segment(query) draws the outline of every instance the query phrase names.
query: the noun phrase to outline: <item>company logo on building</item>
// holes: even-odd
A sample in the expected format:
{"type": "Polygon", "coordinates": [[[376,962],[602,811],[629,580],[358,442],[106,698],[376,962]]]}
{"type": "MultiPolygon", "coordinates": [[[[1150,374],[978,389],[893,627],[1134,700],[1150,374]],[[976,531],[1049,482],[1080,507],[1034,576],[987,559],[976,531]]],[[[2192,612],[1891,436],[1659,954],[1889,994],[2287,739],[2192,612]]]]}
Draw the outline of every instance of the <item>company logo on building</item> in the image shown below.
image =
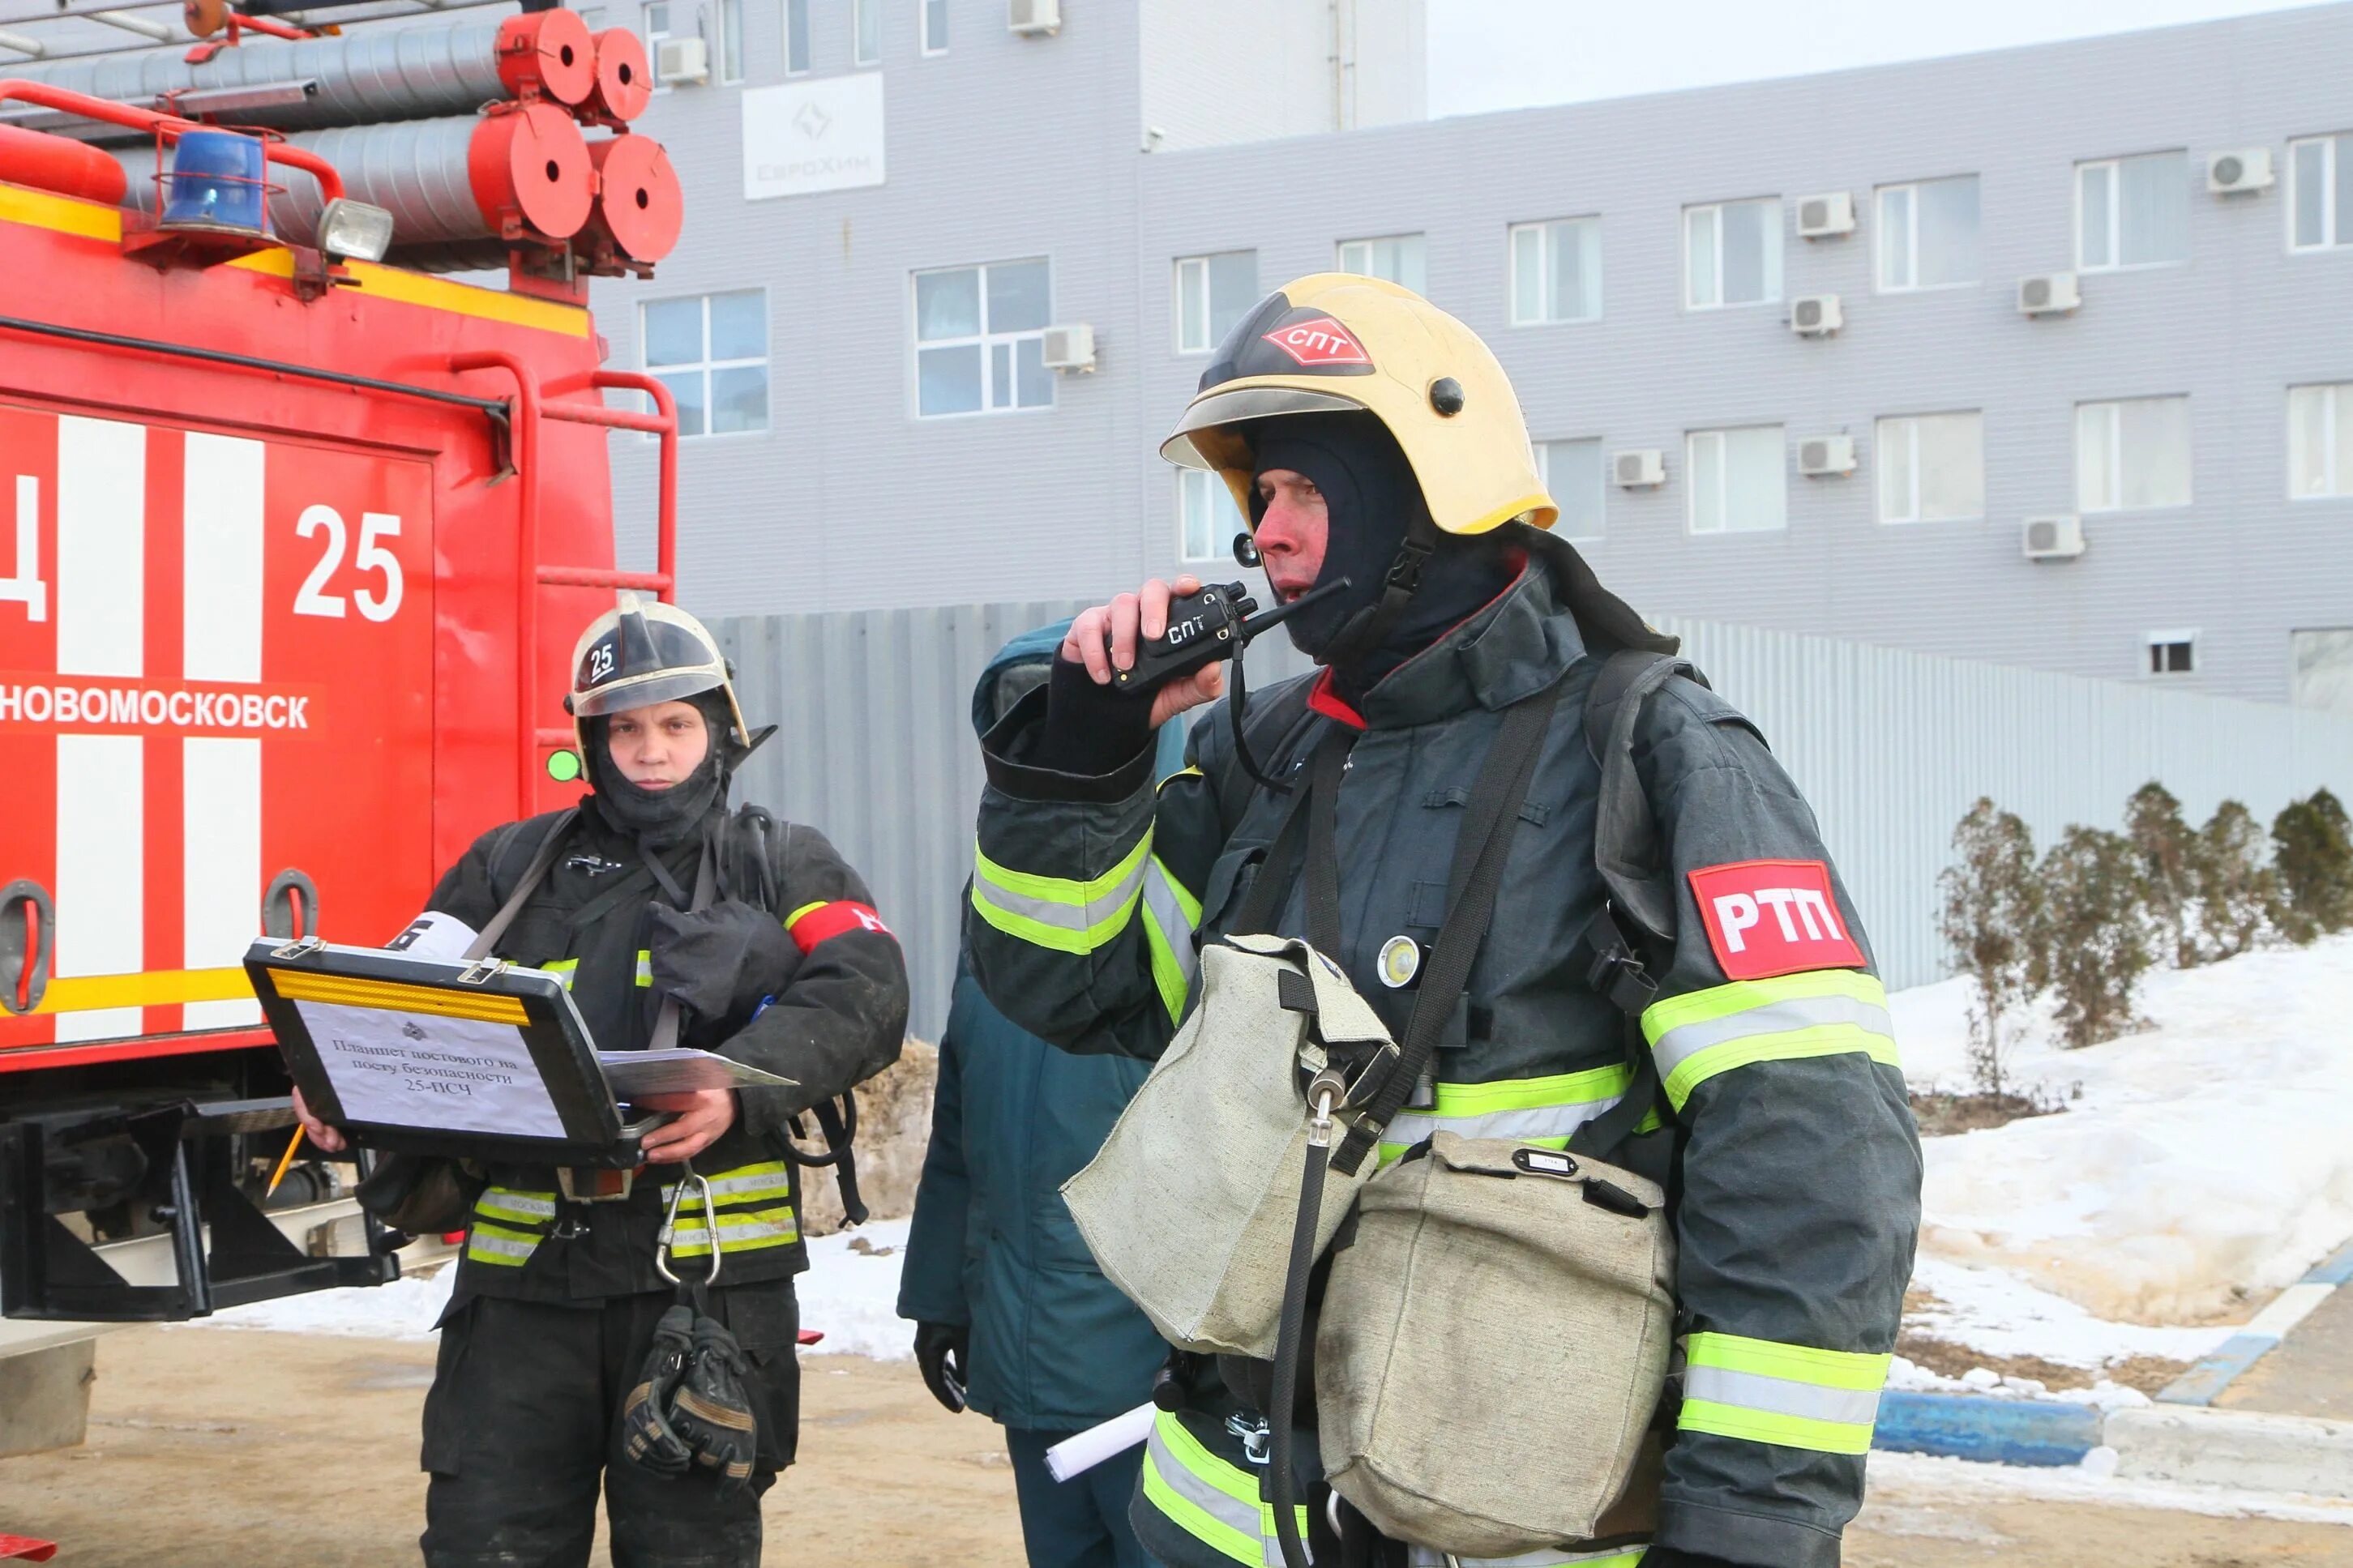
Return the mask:
{"type": "Polygon", "coordinates": [[[1861,951],[1842,924],[1825,862],[1757,860],[1705,868],[1690,873],[1691,887],[1713,952],[1729,980],[1751,980],[1817,969],[1862,967],[1861,951]]]}
{"type": "Polygon", "coordinates": [[[822,139],[834,121],[813,102],[804,104],[793,119],[792,124],[803,136],[812,141],[822,139]]]}
{"type": "Polygon", "coordinates": [[[745,90],[741,100],[746,200],[756,200],[882,184],[885,179],[883,87],[881,72],[860,72],[851,75],[745,90]]]}
{"type": "Polygon", "coordinates": [[[1280,328],[1261,336],[1303,367],[1342,364],[1371,365],[1370,357],[1361,343],[1337,320],[1325,316],[1280,328]]]}

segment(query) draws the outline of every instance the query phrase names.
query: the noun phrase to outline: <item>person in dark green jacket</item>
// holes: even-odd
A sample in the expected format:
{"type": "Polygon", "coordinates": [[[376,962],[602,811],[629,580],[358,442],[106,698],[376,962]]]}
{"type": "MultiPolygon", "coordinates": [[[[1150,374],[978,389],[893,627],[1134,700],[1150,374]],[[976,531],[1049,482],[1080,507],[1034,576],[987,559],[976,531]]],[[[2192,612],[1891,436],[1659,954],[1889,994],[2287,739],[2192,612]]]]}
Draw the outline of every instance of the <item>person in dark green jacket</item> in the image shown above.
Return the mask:
{"type": "MultiPolygon", "coordinates": [[[[940,1053],[933,1128],[903,1268],[898,1313],[917,1322],[915,1347],[927,1385],[951,1413],[969,1407],[1001,1423],[1014,1467],[1028,1559],[1033,1568],[1150,1568],[1127,1518],[1143,1456],[1139,1447],[1062,1484],[1051,1479],[1043,1455],[1054,1443],[1146,1401],[1167,1349],[1149,1322],[1098,1270],[1060,1194],[1060,1184],[1091,1160],[1150,1068],[1129,1058],[1070,1056],[1009,1022],[984,997],[961,958],[940,1053]]],[[[974,721],[982,733],[1043,678],[1069,626],[1065,621],[1013,640],[993,658],[974,692],[974,721]]],[[[1163,731],[1162,772],[1181,763],[1181,725],[1163,731]]]]}

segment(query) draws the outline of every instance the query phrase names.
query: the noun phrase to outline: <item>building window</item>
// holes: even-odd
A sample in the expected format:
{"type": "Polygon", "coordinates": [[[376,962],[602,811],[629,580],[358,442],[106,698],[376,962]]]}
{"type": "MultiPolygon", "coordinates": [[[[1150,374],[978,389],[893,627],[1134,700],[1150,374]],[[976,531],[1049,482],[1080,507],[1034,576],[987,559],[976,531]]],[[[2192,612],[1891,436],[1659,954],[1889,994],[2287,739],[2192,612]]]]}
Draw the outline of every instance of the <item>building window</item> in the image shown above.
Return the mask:
{"type": "Polygon", "coordinates": [[[1420,233],[1340,242],[1337,265],[1339,271],[1386,279],[1419,293],[1426,293],[1425,254],[1424,237],[1420,233]]]}
{"type": "Polygon", "coordinates": [[[881,55],[881,0],[852,0],[853,40],[853,64],[863,67],[878,64],[881,55]]]}
{"type": "Polygon", "coordinates": [[[579,8],[578,13],[584,24],[592,33],[603,30],[605,26],[605,11],[603,6],[587,6],[579,8]]]}
{"type": "Polygon", "coordinates": [[[1178,353],[1206,353],[1219,345],[1259,301],[1258,264],[1256,250],[1244,250],[1177,258],[1174,266],[1176,349],[1178,353]]]}
{"type": "Polygon", "coordinates": [[[1052,407],[1055,378],[1042,363],[1042,337],[1050,315],[1049,264],[1044,258],[914,273],[917,414],[925,417],[1052,407]]]}
{"type": "Polygon", "coordinates": [[[1779,301],[1782,285],[1782,235],[1778,197],[1685,208],[1686,307],[1696,310],[1779,301]]]}
{"type": "Polygon", "coordinates": [[[1973,284],[1980,280],[1978,176],[1968,175],[1883,187],[1877,193],[1878,279],[1881,291],[1905,291],[1973,284]]]}
{"type": "Polygon", "coordinates": [[[643,6],[642,16],[645,45],[649,62],[655,69],[654,89],[657,93],[671,90],[660,82],[660,44],[671,36],[670,22],[670,5],[668,0],[654,0],[643,6]]]}
{"type": "Polygon", "coordinates": [[[2353,498],[2353,383],[2291,387],[2288,395],[2288,437],[2291,499],[2353,498]]]}
{"type": "Polygon", "coordinates": [[[1786,527],[1786,465],[1784,428],[1777,425],[1690,432],[1686,441],[1690,531],[1694,533],[1780,531],[1786,527]]]}
{"type": "Polygon", "coordinates": [[[717,44],[717,79],[723,84],[738,84],[744,80],[743,0],[717,0],[719,24],[717,44]]]}
{"type": "Polygon", "coordinates": [[[1877,421],[1874,458],[1879,472],[1880,518],[1884,524],[1972,519],[1983,516],[1983,457],[1981,415],[1975,410],[1943,414],[1881,418],[1877,421]]]}
{"type": "Polygon", "coordinates": [[[2077,164],[2078,268],[2097,271],[2178,263],[2188,259],[2189,188],[2186,153],[2179,150],[2077,164]]]}
{"type": "Polygon", "coordinates": [[[2339,134],[2292,142],[2288,146],[2291,178],[2291,249],[2299,251],[2353,247],[2353,133],[2339,134]]]}
{"type": "Polygon", "coordinates": [[[811,69],[809,0],[786,0],[785,23],[787,74],[802,74],[811,69]]]}
{"type": "Polygon", "coordinates": [[[1601,267],[1599,218],[1581,218],[1514,226],[1510,231],[1513,324],[1522,325],[1596,320],[1601,312],[1601,267]]]}
{"type": "Polygon", "coordinates": [[[1535,447],[1540,479],[1560,512],[1552,532],[1571,541],[1598,541],[1604,536],[1603,458],[1599,437],[1544,442],[1535,447]]]}
{"type": "Polygon", "coordinates": [[[1231,560],[1232,541],[1246,529],[1244,520],[1222,475],[1212,471],[1187,468],[1177,470],[1179,522],[1178,556],[1184,563],[1231,560]]]}
{"type": "Polygon", "coordinates": [[[2169,396],[2078,405],[2077,415],[2078,506],[2082,512],[2144,510],[2186,506],[2191,501],[2190,421],[2188,397],[2169,396]]]}
{"type": "Polygon", "coordinates": [[[760,432],[768,426],[767,321],[764,289],[710,295],[644,301],[641,310],[645,367],[669,388],[676,401],[681,437],[760,432]]]}
{"type": "Polygon", "coordinates": [[[949,43],[947,0],[920,0],[921,52],[927,56],[943,54],[947,51],[949,43]]]}
{"type": "Polygon", "coordinates": [[[2291,632],[2291,653],[2293,670],[2291,700],[2294,706],[2321,710],[2353,716],[2353,627],[2297,629],[2291,632]]]}
{"type": "Polygon", "coordinates": [[[2151,677],[2195,674],[2195,647],[2198,633],[2194,630],[2150,632],[2147,637],[2147,670],[2151,677]]]}

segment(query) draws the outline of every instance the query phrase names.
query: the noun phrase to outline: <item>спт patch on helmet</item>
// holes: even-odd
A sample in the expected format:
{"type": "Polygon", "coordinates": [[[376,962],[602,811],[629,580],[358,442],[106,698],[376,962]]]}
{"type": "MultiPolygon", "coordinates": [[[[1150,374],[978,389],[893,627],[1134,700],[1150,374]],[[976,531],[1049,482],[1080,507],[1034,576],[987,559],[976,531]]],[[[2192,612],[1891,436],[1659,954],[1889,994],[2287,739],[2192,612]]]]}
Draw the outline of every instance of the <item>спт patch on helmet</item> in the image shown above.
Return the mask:
{"type": "Polygon", "coordinates": [[[1194,397],[1160,450],[1171,463],[1220,472],[1245,519],[1251,516],[1252,460],[1240,424],[1291,414],[1362,410],[1377,416],[1402,448],[1420,485],[1432,521],[1444,533],[1480,534],[1517,520],[1548,529],[1558,512],[1539,477],[1518,399],[1493,353],[1472,330],[1415,293],[1393,283],[1349,274],[1319,273],[1294,280],[1261,302],[1217,350],[1194,397]]]}
{"type": "Polygon", "coordinates": [[[689,698],[715,689],[724,693],[737,746],[748,748],[753,744],[732,684],[732,672],[715,640],[698,619],[677,606],[621,590],[616,606],[591,623],[575,644],[573,658],[574,679],[565,705],[577,721],[689,698]]]}

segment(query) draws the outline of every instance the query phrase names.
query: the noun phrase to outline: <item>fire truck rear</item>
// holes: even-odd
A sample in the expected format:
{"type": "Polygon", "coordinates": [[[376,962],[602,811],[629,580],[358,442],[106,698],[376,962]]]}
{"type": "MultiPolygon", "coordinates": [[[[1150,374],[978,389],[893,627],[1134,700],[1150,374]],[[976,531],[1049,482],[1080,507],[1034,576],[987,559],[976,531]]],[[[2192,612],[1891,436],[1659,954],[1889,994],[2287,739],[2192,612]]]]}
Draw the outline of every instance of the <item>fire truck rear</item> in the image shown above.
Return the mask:
{"type": "Polygon", "coordinates": [[[659,145],[627,131],[651,86],[643,50],[628,32],[596,35],[571,11],[322,30],[189,0],[193,49],[62,52],[0,72],[0,1355],[86,1342],[93,1323],[183,1318],[296,1291],[392,1279],[399,1265],[381,1231],[350,1219],[337,1169],[306,1163],[267,1205],[262,1192],[292,1130],[286,1078],[239,962],[256,935],[381,942],[421,909],[438,872],[489,826],[575,799],[579,767],[559,705],[571,637],[622,587],[671,588],[676,421],[669,394],[648,377],[607,371],[586,300],[589,276],[649,271],[677,238],[680,188],[659,145]],[[616,428],[662,443],[657,570],[617,571],[606,444],[616,428]],[[508,273],[502,289],[439,275],[491,266],[508,273]]]}

